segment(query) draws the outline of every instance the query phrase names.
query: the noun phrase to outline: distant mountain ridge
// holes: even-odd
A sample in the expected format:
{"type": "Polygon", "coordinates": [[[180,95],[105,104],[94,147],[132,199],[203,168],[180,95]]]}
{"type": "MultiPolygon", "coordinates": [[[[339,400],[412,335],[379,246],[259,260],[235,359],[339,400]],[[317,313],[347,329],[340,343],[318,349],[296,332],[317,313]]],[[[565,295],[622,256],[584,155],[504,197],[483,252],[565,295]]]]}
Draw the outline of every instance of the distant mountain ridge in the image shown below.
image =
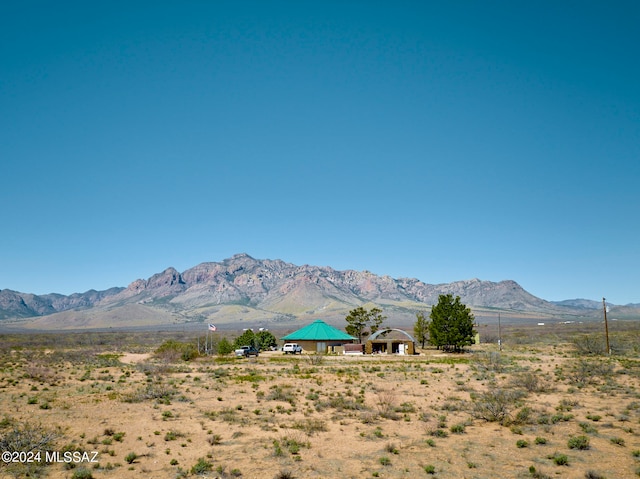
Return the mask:
{"type": "Polygon", "coordinates": [[[601,309],[603,307],[602,302],[592,300],[582,299],[575,299],[571,300],[556,301],[552,303],[560,306],[564,306],[589,310],[601,309]]]}
{"type": "Polygon", "coordinates": [[[168,317],[176,321],[278,321],[316,318],[344,318],[345,313],[357,306],[371,304],[380,305],[388,316],[414,317],[416,312],[437,303],[440,294],[459,295],[464,303],[474,308],[484,308],[542,315],[562,315],[581,314],[596,307],[590,301],[580,300],[552,303],[536,297],[525,291],[517,282],[509,280],[496,282],[474,279],[442,284],[427,284],[415,278],[394,278],[376,275],[367,271],[337,271],[330,267],[291,264],[280,260],[257,260],[246,254],[238,254],[221,262],[201,263],[181,273],[171,267],[146,279],[135,280],[125,288],[113,288],[103,291],[92,290],[67,296],[57,294],[37,295],[16,292],[7,289],[0,291],[0,319],[45,318],[36,322],[41,325],[72,320],[83,325],[107,321],[99,318],[119,318],[117,312],[121,307],[134,322],[138,316],[147,324],[156,315],[166,321],[168,317]]]}
{"type": "Polygon", "coordinates": [[[59,294],[36,295],[28,293],[22,293],[14,291],[8,289],[0,290],[0,319],[15,318],[22,318],[47,315],[62,311],[81,308],[90,308],[103,299],[111,296],[125,289],[121,287],[119,288],[113,288],[103,291],[90,290],[84,293],[75,293],[67,296],[59,294]]]}

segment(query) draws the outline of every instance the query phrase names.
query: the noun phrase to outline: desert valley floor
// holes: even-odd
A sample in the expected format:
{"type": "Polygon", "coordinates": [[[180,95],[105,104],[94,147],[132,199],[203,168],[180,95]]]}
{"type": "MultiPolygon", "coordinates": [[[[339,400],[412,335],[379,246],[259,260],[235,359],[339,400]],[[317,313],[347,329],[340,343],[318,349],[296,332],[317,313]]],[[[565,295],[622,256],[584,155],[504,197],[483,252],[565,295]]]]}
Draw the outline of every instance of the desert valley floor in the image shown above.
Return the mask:
{"type": "Polygon", "coordinates": [[[287,356],[275,350],[250,359],[210,356],[189,361],[153,354],[158,344],[135,342],[135,337],[104,334],[59,340],[53,334],[40,341],[17,335],[3,335],[0,352],[0,439],[3,451],[16,449],[59,453],[50,464],[13,462],[0,464],[0,477],[113,478],[241,477],[246,478],[513,478],[631,478],[640,476],[640,362],[635,353],[610,357],[584,354],[571,342],[512,344],[499,351],[494,343],[474,346],[462,354],[446,354],[428,347],[413,356],[376,355],[372,356],[315,355],[287,356]]]}

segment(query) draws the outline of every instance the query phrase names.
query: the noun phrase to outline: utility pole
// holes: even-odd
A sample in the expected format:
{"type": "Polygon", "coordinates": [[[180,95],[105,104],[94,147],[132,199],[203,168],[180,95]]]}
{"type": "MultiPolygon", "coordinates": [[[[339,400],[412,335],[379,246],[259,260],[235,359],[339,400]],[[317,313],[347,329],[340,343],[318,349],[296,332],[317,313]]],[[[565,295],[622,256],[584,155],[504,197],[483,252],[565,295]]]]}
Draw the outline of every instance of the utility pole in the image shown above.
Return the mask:
{"type": "Polygon", "coordinates": [[[606,350],[608,355],[610,356],[611,352],[609,340],[609,333],[608,329],[607,312],[606,300],[603,296],[603,300],[604,322],[605,326],[606,344],[606,350]]]}
{"type": "Polygon", "coordinates": [[[501,329],[501,323],[500,312],[498,315],[498,330],[499,340],[498,338],[499,351],[502,351],[501,329]]]}

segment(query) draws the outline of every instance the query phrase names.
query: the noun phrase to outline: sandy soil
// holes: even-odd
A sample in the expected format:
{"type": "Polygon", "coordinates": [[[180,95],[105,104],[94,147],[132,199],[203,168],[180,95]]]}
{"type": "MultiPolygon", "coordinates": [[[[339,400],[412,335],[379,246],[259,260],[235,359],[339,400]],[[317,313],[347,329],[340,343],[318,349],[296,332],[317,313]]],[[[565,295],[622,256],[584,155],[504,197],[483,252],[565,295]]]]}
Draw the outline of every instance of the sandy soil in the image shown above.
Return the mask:
{"type": "MultiPolygon", "coordinates": [[[[6,438],[12,429],[31,425],[58,432],[51,449],[58,451],[97,451],[97,463],[56,463],[43,467],[39,473],[51,478],[73,478],[86,466],[93,478],[167,478],[184,477],[307,478],[430,477],[449,478],[582,478],[586,477],[633,478],[640,469],[640,365],[634,359],[612,360],[576,357],[567,344],[554,347],[524,348],[499,352],[484,346],[458,356],[427,349],[417,356],[284,356],[278,352],[262,353],[257,359],[203,358],[190,362],[165,362],[143,353],[108,354],[77,351],[15,351],[3,357],[0,385],[0,411],[5,419],[0,433],[6,438]],[[570,438],[586,436],[590,448],[583,450],[569,448],[570,438]],[[505,411],[501,421],[487,420],[483,405],[505,411]],[[564,454],[568,465],[558,465],[564,454]],[[130,452],[138,457],[128,462],[130,452]]],[[[0,477],[26,477],[16,464],[0,466],[0,477]]]]}

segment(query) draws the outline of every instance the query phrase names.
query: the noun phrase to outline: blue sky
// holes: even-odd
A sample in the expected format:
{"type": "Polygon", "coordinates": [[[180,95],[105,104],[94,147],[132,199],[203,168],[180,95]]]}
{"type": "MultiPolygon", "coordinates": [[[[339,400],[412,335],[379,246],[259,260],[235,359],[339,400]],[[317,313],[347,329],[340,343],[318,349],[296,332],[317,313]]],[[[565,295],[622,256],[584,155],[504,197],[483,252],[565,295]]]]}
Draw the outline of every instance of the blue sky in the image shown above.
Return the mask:
{"type": "Polygon", "coordinates": [[[512,278],[534,295],[550,300],[605,297],[614,304],[640,302],[640,28],[639,2],[489,2],[327,1],[318,2],[243,1],[125,2],[4,2],[0,14],[0,198],[3,207],[0,240],[0,287],[24,292],[65,294],[128,284],[172,266],[181,271],[205,261],[220,261],[242,251],[258,258],[359,270],[438,283],[474,278],[496,281],[512,278]]]}

